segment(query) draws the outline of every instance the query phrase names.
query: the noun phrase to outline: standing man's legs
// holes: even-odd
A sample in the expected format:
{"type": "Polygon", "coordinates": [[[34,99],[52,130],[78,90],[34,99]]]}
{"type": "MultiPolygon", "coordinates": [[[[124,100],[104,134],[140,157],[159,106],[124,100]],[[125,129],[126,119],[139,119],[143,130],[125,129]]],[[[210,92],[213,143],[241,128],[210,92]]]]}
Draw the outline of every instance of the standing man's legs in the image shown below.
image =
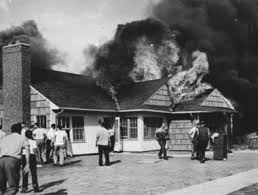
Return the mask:
{"type": "Polygon", "coordinates": [[[105,160],[105,165],[108,166],[110,165],[109,158],[109,146],[104,146],[104,150],[105,160]]]}
{"type": "Polygon", "coordinates": [[[104,146],[98,145],[99,159],[99,166],[103,166],[103,160],[102,162],[103,158],[102,160],[104,150],[103,147],[104,146]]]}
{"type": "Polygon", "coordinates": [[[59,153],[58,151],[59,157],[59,161],[60,165],[63,165],[64,163],[64,153],[65,151],[64,146],[60,146],[59,149],[59,153]]]}
{"type": "Polygon", "coordinates": [[[47,139],[46,144],[46,158],[47,162],[50,162],[50,158],[51,146],[51,140],[47,139]]]}
{"type": "Polygon", "coordinates": [[[115,140],[115,136],[111,136],[110,139],[111,143],[110,152],[113,152],[114,150],[115,140]]]}
{"type": "Polygon", "coordinates": [[[167,160],[168,159],[166,149],[166,140],[163,140],[163,151],[164,159],[167,160]]]}
{"type": "Polygon", "coordinates": [[[200,141],[200,162],[203,163],[205,162],[205,153],[208,143],[209,142],[205,140],[201,140],[203,141],[200,141]]]}
{"type": "Polygon", "coordinates": [[[44,163],[46,163],[47,159],[46,161],[46,147],[47,149],[46,144],[46,140],[42,139],[41,144],[41,157],[44,163]]]}
{"type": "Polygon", "coordinates": [[[37,172],[36,159],[36,155],[32,155],[34,154],[30,155],[30,170],[32,178],[32,183],[34,191],[38,190],[38,185],[37,172]]]}
{"type": "Polygon", "coordinates": [[[162,146],[163,148],[162,144],[163,146],[162,141],[159,140],[158,142],[160,146],[160,150],[159,151],[158,156],[161,160],[162,156],[162,146]]]}
{"type": "Polygon", "coordinates": [[[8,183],[9,187],[7,189],[5,193],[5,195],[13,195],[17,193],[19,188],[20,172],[20,164],[21,166],[20,160],[17,159],[13,157],[3,157],[6,159],[5,166],[5,170],[8,183]]]}
{"type": "Polygon", "coordinates": [[[166,142],[166,140],[159,140],[158,142],[161,148],[160,149],[159,156],[160,160],[162,157],[162,153],[165,160],[167,158],[165,146],[166,142]]]}
{"type": "MultiPolygon", "coordinates": [[[[26,172],[28,173],[25,173],[22,171],[22,190],[27,190],[28,188],[28,174],[30,173],[26,172]]],[[[23,170],[26,165],[26,159],[25,155],[22,155],[22,170],[23,170]]]]}
{"type": "Polygon", "coordinates": [[[6,186],[7,180],[5,170],[5,161],[3,157],[1,158],[0,159],[0,195],[3,195],[6,190],[6,186]]]}
{"type": "Polygon", "coordinates": [[[41,141],[38,139],[36,139],[37,152],[36,155],[37,159],[37,163],[41,164],[42,160],[41,162],[41,158],[40,147],[41,141]]]}
{"type": "Polygon", "coordinates": [[[55,166],[57,164],[58,156],[57,157],[58,150],[58,146],[54,146],[53,156],[54,164],[55,166]]]}

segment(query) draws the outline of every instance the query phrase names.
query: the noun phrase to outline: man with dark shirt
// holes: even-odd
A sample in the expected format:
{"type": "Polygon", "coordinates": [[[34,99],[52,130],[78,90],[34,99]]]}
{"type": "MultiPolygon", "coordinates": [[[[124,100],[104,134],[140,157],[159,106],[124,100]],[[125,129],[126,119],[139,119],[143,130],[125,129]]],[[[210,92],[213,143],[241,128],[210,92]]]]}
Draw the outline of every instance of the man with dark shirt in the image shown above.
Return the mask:
{"type": "Polygon", "coordinates": [[[198,128],[199,130],[199,149],[200,159],[200,163],[204,163],[205,161],[205,152],[208,145],[210,135],[209,130],[209,128],[205,127],[205,125],[204,121],[201,121],[200,127],[198,128]]]}

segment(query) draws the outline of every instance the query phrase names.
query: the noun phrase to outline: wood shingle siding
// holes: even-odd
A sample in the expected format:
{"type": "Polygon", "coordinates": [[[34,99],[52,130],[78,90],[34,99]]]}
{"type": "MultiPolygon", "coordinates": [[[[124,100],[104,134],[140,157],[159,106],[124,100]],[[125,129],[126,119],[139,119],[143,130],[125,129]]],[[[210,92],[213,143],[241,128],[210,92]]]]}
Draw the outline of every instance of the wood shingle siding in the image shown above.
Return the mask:
{"type": "Polygon", "coordinates": [[[171,104],[168,88],[167,89],[166,85],[163,85],[160,89],[153,94],[144,104],[147,105],[164,106],[170,106],[171,104]]]}
{"type": "Polygon", "coordinates": [[[46,117],[46,127],[49,128],[50,128],[50,103],[43,97],[39,94],[32,88],[31,89],[31,123],[37,122],[36,120],[36,116],[43,115],[47,116],[46,117]]]}
{"type": "Polygon", "coordinates": [[[188,135],[189,130],[192,128],[192,124],[190,120],[172,120],[170,124],[169,132],[170,136],[169,148],[170,150],[179,151],[187,151],[191,150],[192,147],[190,139],[188,135]]]}

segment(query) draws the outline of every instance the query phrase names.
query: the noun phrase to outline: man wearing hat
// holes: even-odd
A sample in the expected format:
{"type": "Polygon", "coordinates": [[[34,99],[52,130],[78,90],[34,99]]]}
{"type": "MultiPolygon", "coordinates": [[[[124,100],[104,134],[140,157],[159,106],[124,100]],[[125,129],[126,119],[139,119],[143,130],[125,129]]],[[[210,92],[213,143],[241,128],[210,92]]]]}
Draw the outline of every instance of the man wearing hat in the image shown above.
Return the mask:
{"type": "Polygon", "coordinates": [[[209,128],[205,126],[205,122],[203,121],[201,121],[199,125],[199,148],[198,146],[199,150],[200,158],[200,163],[204,163],[205,161],[205,152],[208,145],[210,135],[209,130],[209,128]]]}

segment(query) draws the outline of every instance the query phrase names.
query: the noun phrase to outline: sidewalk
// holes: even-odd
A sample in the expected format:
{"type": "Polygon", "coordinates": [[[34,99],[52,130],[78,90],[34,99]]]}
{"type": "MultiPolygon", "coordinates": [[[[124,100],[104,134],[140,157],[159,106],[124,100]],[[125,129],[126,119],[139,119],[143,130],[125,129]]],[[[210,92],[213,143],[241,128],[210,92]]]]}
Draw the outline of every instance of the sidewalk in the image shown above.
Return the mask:
{"type": "Polygon", "coordinates": [[[195,185],[181,189],[165,193],[165,195],[183,195],[188,194],[195,195],[208,195],[206,194],[213,195],[225,195],[238,190],[245,187],[258,183],[258,169],[255,169],[240,173],[230,176],[218,179],[208,182],[195,185]]]}

